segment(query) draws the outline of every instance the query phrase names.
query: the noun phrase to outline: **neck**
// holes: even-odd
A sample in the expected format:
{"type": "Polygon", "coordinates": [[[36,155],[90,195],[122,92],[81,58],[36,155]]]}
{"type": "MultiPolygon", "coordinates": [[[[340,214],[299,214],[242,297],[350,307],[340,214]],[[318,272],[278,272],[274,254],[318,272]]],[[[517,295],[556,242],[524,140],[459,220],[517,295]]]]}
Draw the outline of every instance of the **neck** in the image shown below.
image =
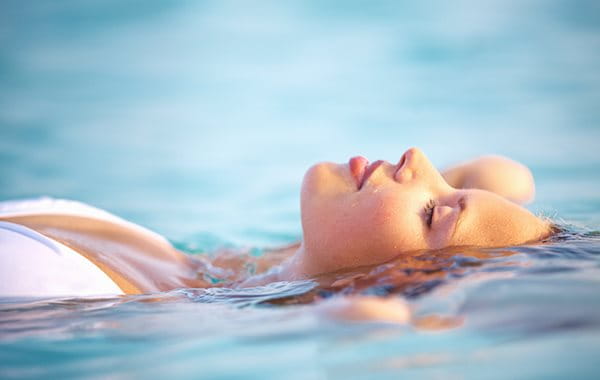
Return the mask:
{"type": "Polygon", "coordinates": [[[307,267],[306,253],[305,248],[302,242],[299,247],[289,259],[282,263],[277,273],[279,281],[287,281],[300,280],[309,278],[311,273],[307,267]]]}
{"type": "Polygon", "coordinates": [[[294,244],[293,246],[285,247],[281,251],[289,251],[290,256],[278,265],[273,267],[265,273],[253,276],[238,284],[237,287],[249,287],[262,286],[273,282],[301,280],[309,278],[311,273],[305,267],[305,254],[303,244],[294,244]]]}

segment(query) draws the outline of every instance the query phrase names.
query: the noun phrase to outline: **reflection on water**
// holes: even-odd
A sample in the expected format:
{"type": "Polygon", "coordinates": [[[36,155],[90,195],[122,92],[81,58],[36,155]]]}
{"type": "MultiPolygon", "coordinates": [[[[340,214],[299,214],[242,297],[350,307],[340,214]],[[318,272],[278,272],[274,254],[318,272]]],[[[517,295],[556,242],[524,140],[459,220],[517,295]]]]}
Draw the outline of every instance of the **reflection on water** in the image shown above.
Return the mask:
{"type": "Polygon", "coordinates": [[[597,356],[600,339],[600,296],[597,290],[600,277],[600,242],[597,237],[571,235],[556,242],[505,249],[455,249],[401,257],[389,263],[321,277],[315,281],[285,282],[249,289],[183,289],[159,294],[113,298],[34,300],[4,299],[0,305],[0,354],[3,375],[29,375],[60,376],[93,373],[98,376],[123,373],[146,375],[177,373],[186,377],[183,367],[192,373],[237,376],[242,367],[247,375],[260,377],[270,372],[275,377],[289,371],[298,371],[298,377],[328,374],[333,376],[406,373],[429,376],[445,370],[446,375],[468,373],[476,377],[486,374],[490,366],[510,365],[515,376],[525,373],[538,376],[548,373],[566,375],[575,369],[579,375],[589,376],[594,369],[591,358],[597,356]],[[397,325],[375,322],[360,323],[326,319],[317,310],[320,301],[342,295],[356,294],[401,297],[409,300],[412,314],[410,323],[397,325]],[[534,372],[530,363],[531,355],[556,358],[534,372]],[[569,352],[581,352],[580,357],[563,352],[567,344],[569,352]],[[235,368],[224,365],[224,359],[236,364],[235,368]],[[32,357],[39,358],[41,363],[32,364],[32,357]],[[311,358],[301,366],[297,361],[311,358]],[[112,364],[101,367],[99,362],[112,364]]]}

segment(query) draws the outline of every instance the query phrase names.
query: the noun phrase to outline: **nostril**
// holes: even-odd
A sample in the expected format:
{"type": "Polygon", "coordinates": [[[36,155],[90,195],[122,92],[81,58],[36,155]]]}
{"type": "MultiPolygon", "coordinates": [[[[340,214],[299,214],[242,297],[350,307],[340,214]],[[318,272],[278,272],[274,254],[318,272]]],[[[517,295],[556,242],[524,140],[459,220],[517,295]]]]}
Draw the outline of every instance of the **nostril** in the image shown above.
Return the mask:
{"type": "Polygon", "coordinates": [[[404,153],[399,162],[396,170],[394,174],[394,179],[399,182],[406,181],[412,179],[414,175],[412,168],[414,166],[412,162],[413,160],[412,153],[411,148],[404,153]]]}
{"type": "Polygon", "coordinates": [[[397,165],[397,169],[398,171],[401,167],[402,168],[406,161],[406,153],[404,153],[401,157],[397,165]]]}
{"type": "Polygon", "coordinates": [[[402,167],[398,169],[394,176],[394,180],[400,183],[402,183],[411,180],[414,176],[414,171],[409,168],[405,166],[402,167]]]}

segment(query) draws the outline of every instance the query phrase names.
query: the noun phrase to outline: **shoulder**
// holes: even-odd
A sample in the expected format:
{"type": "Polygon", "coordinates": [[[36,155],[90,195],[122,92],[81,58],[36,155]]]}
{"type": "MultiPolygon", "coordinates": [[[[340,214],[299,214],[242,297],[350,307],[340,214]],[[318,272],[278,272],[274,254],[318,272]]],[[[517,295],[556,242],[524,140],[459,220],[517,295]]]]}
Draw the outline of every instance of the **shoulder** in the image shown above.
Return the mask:
{"type": "Polygon", "coordinates": [[[498,155],[486,155],[458,164],[443,171],[442,174],[446,181],[452,186],[458,188],[473,188],[485,190],[493,192],[517,204],[525,204],[531,202],[535,196],[535,184],[533,176],[529,168],[521,163],[506,157],[498,155]]]}

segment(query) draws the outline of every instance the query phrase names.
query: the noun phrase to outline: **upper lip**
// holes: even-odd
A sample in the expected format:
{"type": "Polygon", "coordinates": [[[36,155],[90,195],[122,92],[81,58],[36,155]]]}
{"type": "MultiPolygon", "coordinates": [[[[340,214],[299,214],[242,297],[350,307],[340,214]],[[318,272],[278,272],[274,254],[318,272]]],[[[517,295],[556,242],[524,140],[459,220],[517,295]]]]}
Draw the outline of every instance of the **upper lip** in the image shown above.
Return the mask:
{"type": "Polygon", "coordinates": [[[366,168],[363,175],[362,180],[359,186],[359,191],[362,187],[367,181],[371,175],[378,167],[384,163],[384,161],[382,160],[377,160],[377,161],[370,163],[366,168]]]}

